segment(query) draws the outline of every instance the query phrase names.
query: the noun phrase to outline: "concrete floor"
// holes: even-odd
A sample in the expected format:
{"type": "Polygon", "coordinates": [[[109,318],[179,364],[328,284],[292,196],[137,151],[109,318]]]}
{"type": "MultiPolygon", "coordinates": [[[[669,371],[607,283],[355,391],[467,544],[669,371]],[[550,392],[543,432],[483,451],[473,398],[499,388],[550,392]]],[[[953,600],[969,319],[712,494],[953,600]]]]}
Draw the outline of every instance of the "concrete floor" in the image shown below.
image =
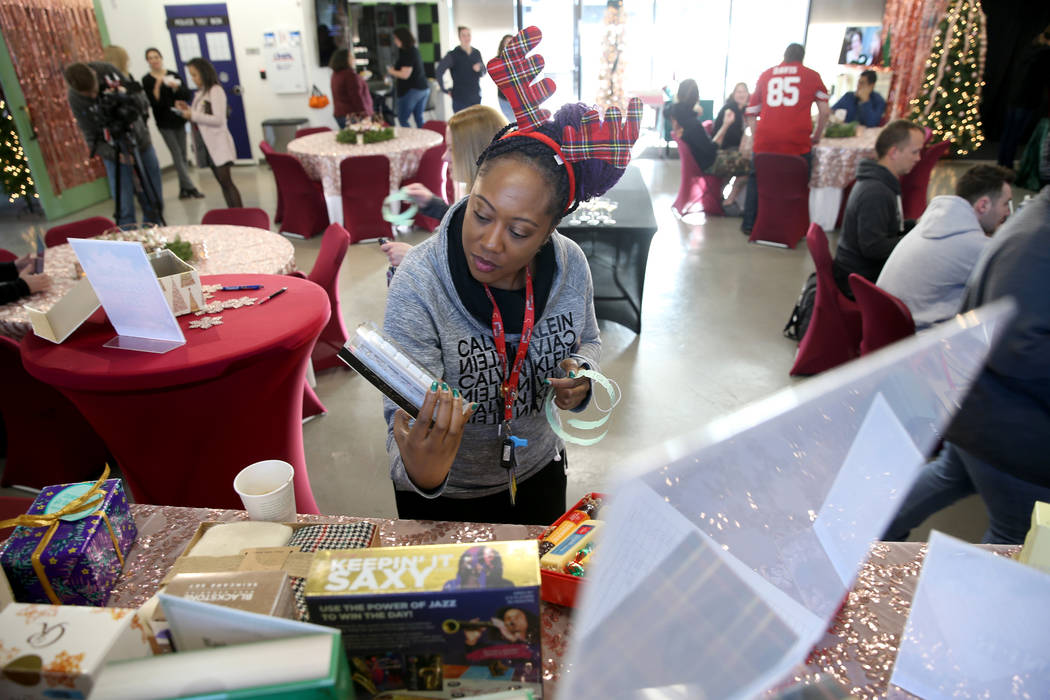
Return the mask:
{"type": "MultiPolygon", "coordinates": [[[[611,420],[608,436],[599,445],[569,449],[569,503],[588,491],[600,490],[611,470],[630,459],[631,453],[687,431],[797,381],[787,377],[797,347],[780,333],[812,264],[804,244],[791,251],[751,245],[739,230],[739,218],[715,218],[688,223],[677,220],[670,209],[679,185],[679,161],[659,157],[663,149],[651,146],[635,161],[650,189],[659,229],[652,242],[643,307],[643,332],[638,336],[616,323],[600,322],[603,344],[602,372],[619,382],[625,397],[611,420]]],[[[323,512],[396,518],[385,450],[386,427],[382,419],[380,394],[359,376],[337,368],[317,375],[317,392],[330,413],[303,425],[307,462],[315,497],[323,512]]],[[[340,288],[344,318],[349,328],[369,319],[381,324],[386,300],[385,258],[373,242],[351,246],[341,273],[340,288]]],[[[224,206],[218,185],[208,172],[198,171],[195,177],[207,199],[178,201],[175,173],[165,172],[166,215],[169,223],[197,223],[207,210],[224,206]]],[[[103,202],[63,220],[48,222],[37,216],[0,208],[0,246],[25,253],[21,233],[93,215],[112,216],[112,202],[103,202]]],[[[912,536],[925,541],[930,525],[971,541],[978,541],[988,521],[979,500],[973,497],[938,515],[912,536]]],[[[266,166],[235,167],[234,177],[246,205],[275,211],[276,193],[273,177],[266,166]]],[[[943,162],[934,172],[929,195],[951,192],[957,174],[974,163],[943,162]]],[[[294,242],[298,267],[309,271],[318,254],[321,237],[294,242]]],[[[402,240],[420,242],[427,234],[413,232],[402,240]]]]}

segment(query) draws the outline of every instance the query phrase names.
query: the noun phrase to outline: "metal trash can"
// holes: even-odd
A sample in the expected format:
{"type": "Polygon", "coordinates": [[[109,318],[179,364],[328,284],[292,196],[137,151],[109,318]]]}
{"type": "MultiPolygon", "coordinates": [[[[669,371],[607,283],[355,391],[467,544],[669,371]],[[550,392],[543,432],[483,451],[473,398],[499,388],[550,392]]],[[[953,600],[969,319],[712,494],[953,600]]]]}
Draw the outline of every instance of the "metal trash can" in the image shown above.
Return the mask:
{"type": "Polygon", "coordinates": [[[279,118],[263,120],[262,124],[265,139],[274,150],[282,153],[286,152],[287,144],[294,139],[295,133],[298,129],[309,123],[308,118],[279,118]]]}

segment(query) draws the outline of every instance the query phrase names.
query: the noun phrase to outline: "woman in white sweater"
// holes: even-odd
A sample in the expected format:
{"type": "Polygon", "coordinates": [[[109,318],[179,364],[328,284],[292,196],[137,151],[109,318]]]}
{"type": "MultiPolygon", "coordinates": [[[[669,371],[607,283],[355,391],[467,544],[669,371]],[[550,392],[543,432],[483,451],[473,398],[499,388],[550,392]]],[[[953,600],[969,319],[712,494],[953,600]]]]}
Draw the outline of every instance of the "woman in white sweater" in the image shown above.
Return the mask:
{"type": "Polygon", "coordinates": [[[242,206],[241,196],[232,179],[231,169],[235,155],[235,148],[232,136],[227,126],[227,98],[213,65],[204,58],[195,58],[186,63],[189,76],[198,87],[191,106],[183,101],[177,101],[176,105],[183,117],[192,123],[197,151],[198,167],[209,166],[220,184],[227,207],[238,208],[242,206]]]}

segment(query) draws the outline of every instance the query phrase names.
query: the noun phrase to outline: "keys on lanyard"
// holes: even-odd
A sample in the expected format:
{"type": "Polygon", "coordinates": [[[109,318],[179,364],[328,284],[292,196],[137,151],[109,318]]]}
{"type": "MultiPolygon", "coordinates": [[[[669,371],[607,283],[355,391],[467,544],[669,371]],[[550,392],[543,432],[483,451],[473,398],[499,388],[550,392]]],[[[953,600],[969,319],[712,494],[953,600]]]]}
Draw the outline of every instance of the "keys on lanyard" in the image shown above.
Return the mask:
{"type": "Polygon", "coordinates": [[[483,286],[493,308],[492,317],[493,341],[502,366],[504,379],[500,389],[504,403],[504,416],[499,428],[500,446],[500,466],[507,470],[508,482],[508,489],[511,505],[515,505],[517,488],[516,473],[516,447],[526,447],[529,441],[512,435],[510,427],[510,421],[513,414],[513,405],[516,399],[521,370],[527,353],[534,323],[534,301],[531,272],[526,266],[525,290],[526,294],[521,336],[513,365],[509,364],[506,349],[506,337],[500,312],[495,300],[487,285],[483,286]]]}
{"type": "Polygon", "coordinates": [[[501,445],[500,460],[500,466],[507,471],[508,483],[508,491],[511,505],[515,506],[517,489],[516,472],[517,463],[516,456],[516,447],[521,446],[527,446],[528,441],[510,434],[509,422],[503,422],[500,426],[500,433],[503,438],[501,445]]]}

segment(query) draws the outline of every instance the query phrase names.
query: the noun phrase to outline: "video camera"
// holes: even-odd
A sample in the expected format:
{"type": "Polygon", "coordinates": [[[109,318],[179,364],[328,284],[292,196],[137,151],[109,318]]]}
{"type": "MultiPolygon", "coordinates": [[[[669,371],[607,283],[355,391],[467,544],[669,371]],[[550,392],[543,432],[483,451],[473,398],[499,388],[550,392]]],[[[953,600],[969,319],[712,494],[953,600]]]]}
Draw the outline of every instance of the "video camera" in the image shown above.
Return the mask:
{"type": "Polygon", "coordinates": [[[142,92],[142,87],[136,83],[129,81],[120,81],[107,77],[100,90],[98,98],[99,113],[103,124],[110,132],[113,137],[118,139],[131,131],[136,121],[146,115],[134,94],[142,92]]]}

